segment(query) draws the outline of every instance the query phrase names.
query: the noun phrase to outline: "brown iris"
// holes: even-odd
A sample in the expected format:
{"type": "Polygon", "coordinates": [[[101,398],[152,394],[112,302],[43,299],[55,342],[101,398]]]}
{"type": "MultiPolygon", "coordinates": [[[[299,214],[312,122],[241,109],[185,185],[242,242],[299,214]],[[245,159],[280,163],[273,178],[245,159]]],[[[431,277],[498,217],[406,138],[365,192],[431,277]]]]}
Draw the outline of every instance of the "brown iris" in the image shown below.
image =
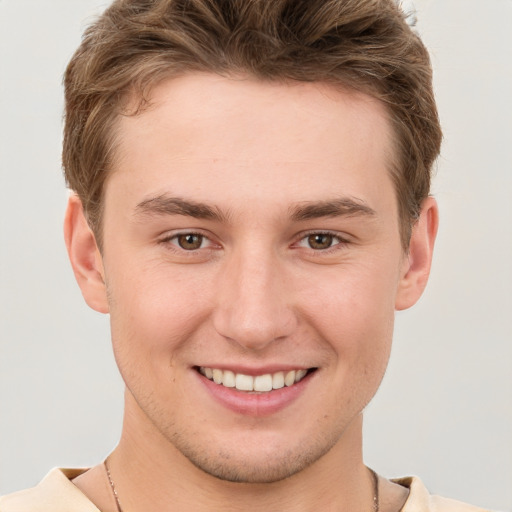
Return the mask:
{"type": "Polygon", "coordinates": [[[196,250],[200,248],[202,244],[203,240],[203,235],[188,233],[190,234],[184,234],[177,236],[177,240],[180,247],[185,250],[196,250]]]}
{"type": "Polygon", "coordinates": [[[327,234],[318,233],[314,234],[308,236],[308,245],[313,249],[318,250],[327,249],[331,247],[333,243],[334,237],[333,235],[327,234]]]}

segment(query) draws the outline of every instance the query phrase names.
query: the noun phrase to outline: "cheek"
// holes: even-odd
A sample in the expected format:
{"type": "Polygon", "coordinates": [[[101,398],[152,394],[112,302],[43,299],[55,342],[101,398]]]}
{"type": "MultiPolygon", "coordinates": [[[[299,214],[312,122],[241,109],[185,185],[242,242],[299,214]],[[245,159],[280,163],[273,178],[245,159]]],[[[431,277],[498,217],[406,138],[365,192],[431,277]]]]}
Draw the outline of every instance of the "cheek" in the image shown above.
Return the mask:
{"type": "Polygon", "coordinates": [[[131,274],[132,278],[126,280],[126,273],[118,269],[107,282],[109,296],[112,340],[118,365],[126,368],[140,365],[142,361],[155,373],[168,369],[175,359],[180,357],[181,349],[199,327],[207,313],[209,302],[204,289],[200,287],[201,278],[192,279],[185,273],[170,273],[167,269],[157,267],[139,267],[136,274],[131,274]]]}
{"type": "Polygon", "coordinates": [[[390,354],[394,320],[394,298],[397,280],[397,273],[383,271],[375,265],[359,265],[356,270],[353,266],[350,272],[344,273],[340,268],[324,278],[309,296],[309,300],[304,303],[303,314],[307,316],[307,320],[314,328],[319,339],[323,340],[324,347],[332,354],[329,359],[333,364],[340,387],[347,387],[357,396],[364,392],[366,400],[376,390],[384,374],[390,354]]]}
{"type": "Polygon", "coordinates": [[[303,298],[302,314],[308,317],[311,322],[334,335],[339,332],[342,339],[348,346],[360,344],[361,340],[369,340],[380,331],[384,337],[388,338],[392,332],[394,315],[394,306],[398,277],[397,271],[393,272],[380,268],[376,265],[365,265],[361,264],[348,269],[334,268],[317,281],[315,286],[304,287],[300,290],[300,294],[303,298]]]}

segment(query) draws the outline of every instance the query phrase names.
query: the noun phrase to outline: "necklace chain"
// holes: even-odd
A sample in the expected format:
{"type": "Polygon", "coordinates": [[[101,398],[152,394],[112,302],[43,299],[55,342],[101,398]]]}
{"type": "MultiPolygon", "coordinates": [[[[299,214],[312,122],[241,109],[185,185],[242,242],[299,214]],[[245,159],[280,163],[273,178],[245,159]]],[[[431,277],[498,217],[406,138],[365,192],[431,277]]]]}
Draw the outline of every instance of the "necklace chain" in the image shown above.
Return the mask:
{"type": "Polygon", "coordinates": [[[113,480],[111,476],[109,467],[108,466],[108,457],[106,458],[104,462],[105,469],[107,474],[108,480],[114,496],[117,508],[117,512],[123,512],[119,499],[113,480]]]}
{"type": "MultiPolygon", "coordinates": [[[[114,484],[110,471],[108,464],[108,458],[104,460],[104,465],[110,486],[112,490],[115,501],[116,502],[117,512],[123,512],[120,502],[119,497],[114,484]]],[[[379,512],[379,495],[378,476],[375,471],[369,468],[372,474],[374,483],[373,486],[373,512],[379,512]]]]}

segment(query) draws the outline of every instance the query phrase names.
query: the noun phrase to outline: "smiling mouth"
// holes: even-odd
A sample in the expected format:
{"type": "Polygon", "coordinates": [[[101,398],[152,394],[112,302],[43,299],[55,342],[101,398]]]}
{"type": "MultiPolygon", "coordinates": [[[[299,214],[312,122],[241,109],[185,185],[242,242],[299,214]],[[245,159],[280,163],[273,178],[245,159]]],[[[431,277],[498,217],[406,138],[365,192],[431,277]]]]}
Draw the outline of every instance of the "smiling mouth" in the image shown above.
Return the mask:
{"type": "Polygon", "coordinates": [[[289,387],[299,382],[310,373],[317,369],[315,368],[307,369],[300,369],[288,371],[282,371],[254,376],[247,375],[227,370],[205,367],[196,367],[197,371],[211,381],[219,385],[229,388],[233,388],[239,391],[250,392],[268,392],[285,387],[289,387]]]}

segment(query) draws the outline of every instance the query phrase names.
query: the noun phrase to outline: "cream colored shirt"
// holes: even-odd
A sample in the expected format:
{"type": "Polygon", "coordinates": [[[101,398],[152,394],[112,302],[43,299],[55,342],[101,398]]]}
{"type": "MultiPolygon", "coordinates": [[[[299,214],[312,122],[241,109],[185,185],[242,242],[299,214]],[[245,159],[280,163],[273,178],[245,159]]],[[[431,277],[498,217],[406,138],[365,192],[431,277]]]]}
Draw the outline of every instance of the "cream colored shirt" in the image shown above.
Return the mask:
{"type": "MultiPolygon", "coordinates": [[[[0,498],[0,512],[100,512],[95,506],[70,480],[83,473],[86,469],[53,469],[36,487],[20,491],[0,498]]],[[[409,496],[401,512],[491,512],[453,500],[430,495],[420,479],[413,477],[407,477],[393,481],[410,489],[409,496]]]]}

